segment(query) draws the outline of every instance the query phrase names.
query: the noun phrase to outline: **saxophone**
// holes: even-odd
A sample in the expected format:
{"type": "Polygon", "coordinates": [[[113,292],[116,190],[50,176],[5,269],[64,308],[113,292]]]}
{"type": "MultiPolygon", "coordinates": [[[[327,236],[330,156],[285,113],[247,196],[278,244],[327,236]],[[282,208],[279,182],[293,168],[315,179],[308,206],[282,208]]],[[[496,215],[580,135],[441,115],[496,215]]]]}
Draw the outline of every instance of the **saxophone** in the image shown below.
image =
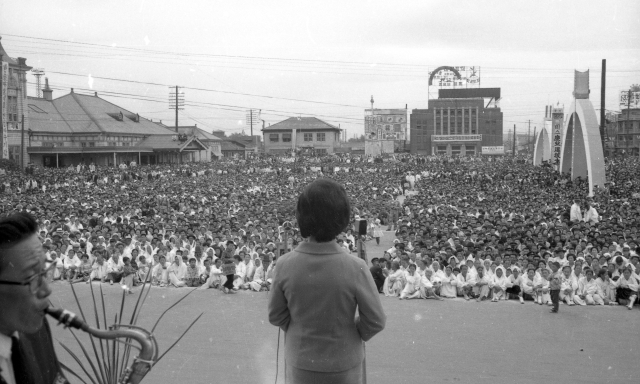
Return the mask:
{"type": "Polygon", "coordinates": [[[140,345],[140,352],[138,356],[134,358],[131,366],[126,369],[118,383],[121,384],[139,384],[152,367],[158,358],[158,345],[153,335],[146,330],[140,327],[124,324],[116,324],[109,327],[109,330],[103,330],[90,327],[88,324],[71,312],[66,310],[48,307],[45,312],[66,326],[76,328],[100,339],[109,339],[126,338],[136,340],[140,345]]]}

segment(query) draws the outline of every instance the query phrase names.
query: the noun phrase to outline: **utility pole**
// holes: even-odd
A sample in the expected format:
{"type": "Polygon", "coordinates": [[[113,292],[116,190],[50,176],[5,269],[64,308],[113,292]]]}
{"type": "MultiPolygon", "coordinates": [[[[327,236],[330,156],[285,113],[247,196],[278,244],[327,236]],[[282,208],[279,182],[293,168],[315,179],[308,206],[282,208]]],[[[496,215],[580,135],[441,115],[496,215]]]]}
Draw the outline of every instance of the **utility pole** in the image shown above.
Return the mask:
{"type": "Polygon", "coordinates": [[[627,123],[626,125],[628,128],[631,124],[630,119],[630,108],[632,93],[631,89],[629,89],[628,94],[628,101],[627,118],[627,123]]]}
{"type": "Polygon", "coordinates": [[[516,151],[516,136],[517,138],[516,131],[516,125],[514,124],[513,134],[512,151],[512,156],[515,157],[516,151]]]}
{"type": "Polygon", "coordinates": [[[178,86],[176,86],[175,89],[175,128],[176,134],[178,131],[178,90],[178,86]]]}
{"type": "Polygon", "coordinates": [[[531,148],[532,156],[535,149],[536,139],[536,134],[537,128],[535,125],[534,127],[533,142],[531,148]]]}
{"type": "Polygon", "coordinates": [[[22,114],[21,119],[21,143],[20,162],[21,169],[24,173],[25,172],[24,163],[24,127],[25,119],[24,114],[22,114]]]}
{"type": "Polygon", "coordinates": [[[3,89],[3,78],[4,74],[3,65],[3,56],[0,52],[0,151],[3,151],[0,155],[1,160],[4,156],[4,131],[5,133],[4,126],[4,117],[2,112],[3,110],[3,100],[4,96],[3,89]]]}
{"type": "Polygon", "coordinates": [[[531,141],[531,135],[530,124],[530,120],[528,120],[528,132],[527,149],[530,153],[531,151],[531,145],[530,147],[531,141]]]}
{"type": "Polygon", "coordinates": [[[605,93],[606,87],[605,89],[606,83],[606,59],[602,59],[601,82],[601,97],[600,120],[600,132],[601,142],[604,155],[605,153],[605,126],[606,122],[605,113],[605,93]]]}
{"type": "Polygon", "coordinates": [[[171,90],[169,100],[169,109],[175,109],[175,132],[177,133],[179,132],[178,127],[178,111],[184,109],[184,94],[179,91],[179,85],[174,87],[170,87],[171,90]]]}

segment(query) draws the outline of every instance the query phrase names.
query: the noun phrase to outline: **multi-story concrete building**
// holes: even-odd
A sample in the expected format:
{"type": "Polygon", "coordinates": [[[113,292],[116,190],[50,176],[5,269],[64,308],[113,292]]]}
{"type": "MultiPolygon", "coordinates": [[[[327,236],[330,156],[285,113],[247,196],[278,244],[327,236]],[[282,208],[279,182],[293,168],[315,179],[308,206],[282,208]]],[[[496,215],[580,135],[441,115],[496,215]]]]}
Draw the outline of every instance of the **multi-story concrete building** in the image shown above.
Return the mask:
{"type": "Polygon", "coordinates": [[[290,118],[262,129],[263,133],[264,150],[266,154],[285,154],[294,152],[299,153],[306,153],[320,155],[334,153],[335,148],[339,146],[341,130],[340,128],[314,117],[292,117],[290,118]]]}
{"type": "Polygon", "coordinates": [[[446,154],[452,156],[460,156],[480,154],[503,154],[503,114],[499,108],[500,88],[477,88],[475,89],[439,89],[439,98],[429,100],[428,109],[413,109],[410,118],[410,153],[433,154],[446,154]]]}
{"type": "Polygon", "coordinates": [[[615,137],[613,138],[614,146],[613,152],[618,156],[623,155],[640,156],[640,108],[632,108],[628,109],[624,108],[617,116],[617,128],[615,131],[615,137]]]}
{"type": "Polygon", "coordinates": [[[377,156],[383,153],[388,153],[401,152],[405,150],[405,145],[407,138],[407,109],[377,109],[365,109],[365,153],[368,155],[377,156]]]}
{"type": "Polygon", "coordinates": [[[27,90],[26,73],[33,68],[26,65],[26,59],[20,57],[16,58],[12,58],[6,53],[0,41],[0,75],[2,78],[0,92],[0,104],[2,104],[2,119],[0,141],[0,158],[4,158],[12,160],[18,164],[27,164],[26,144],[26,135],[23,135],[23,127],[25,132],[29,132],[29,108],[27,108],[27,90]]]}

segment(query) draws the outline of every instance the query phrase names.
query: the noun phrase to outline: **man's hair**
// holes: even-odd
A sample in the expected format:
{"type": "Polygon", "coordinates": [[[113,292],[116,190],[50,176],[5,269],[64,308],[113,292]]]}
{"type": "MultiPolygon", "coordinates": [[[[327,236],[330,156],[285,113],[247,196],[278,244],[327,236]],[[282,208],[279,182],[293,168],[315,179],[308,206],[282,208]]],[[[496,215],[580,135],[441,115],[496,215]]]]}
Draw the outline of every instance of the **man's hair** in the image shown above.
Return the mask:
{"type": "Polygon", "coordinates": [[[37,223],[34,217],[27,213],[22,212],[1,218],[0,219],[0,261],[3,256],[3,249],[7,249],[33,235],[36,234],[37,228],[37,223]]]}
{"type": "Polygon", "coordinates": [[[299,225],[301,234],[303,238],[314,236],[317,242],[327,242],[335,239],[336,236],[345,230],[349,223],[351,209],[350,204],[345,188],[333,180],[325,179],[318,179],[307,186],[299,196],[296,208],[296,218],[299,225]]]}
{"type": "MultiPolygon", "coordinates": [[[[37,223],[33,216],[29,214],[21,212],[21,213],[14,214],[0,219],[0,249],[9,247],[13,244],[17,243],[36,233],[37,229],[37,223]]],[[[2,254],[0,250],[0,257],[2,254]]]]}

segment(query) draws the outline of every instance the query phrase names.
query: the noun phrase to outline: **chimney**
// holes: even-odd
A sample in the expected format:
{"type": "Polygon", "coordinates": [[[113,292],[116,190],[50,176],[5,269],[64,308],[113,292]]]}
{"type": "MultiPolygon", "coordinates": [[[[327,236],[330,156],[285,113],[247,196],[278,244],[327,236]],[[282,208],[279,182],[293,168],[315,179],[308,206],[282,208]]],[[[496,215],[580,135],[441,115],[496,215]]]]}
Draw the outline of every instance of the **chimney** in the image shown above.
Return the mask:
{"type": "Polygon", "coordinates": [[[43,98],[48,101],[52,101],[52,92],[54,92],[50,89],[48,81],[48,78],[45,78],[45,88],[42,90],[43,98]]]}
{"type": "Polygon", "coordinates": [[[96,92],[98,91],[94,92],[94,96],[97,97],[98,97],[98,92],[96,92]]]}
{"type": "Polygon", "coordinates": [[[74,93],[74,88],[71,88],[71,89],[70,93],[74,93]]]}

